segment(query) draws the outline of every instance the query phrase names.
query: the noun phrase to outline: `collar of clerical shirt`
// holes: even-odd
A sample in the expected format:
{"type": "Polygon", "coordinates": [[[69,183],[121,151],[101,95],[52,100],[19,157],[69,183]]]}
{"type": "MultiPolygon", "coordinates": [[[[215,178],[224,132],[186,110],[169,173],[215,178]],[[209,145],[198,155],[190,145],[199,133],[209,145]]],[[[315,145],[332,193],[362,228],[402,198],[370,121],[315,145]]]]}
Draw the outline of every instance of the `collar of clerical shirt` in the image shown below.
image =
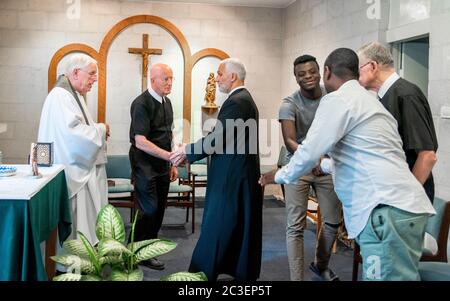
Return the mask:
{"type": "Polygon", "coordinates": [[[380,100],[381,99],[385,96],[388,91],[400,77],[395,71],[394,73],[389,76],[387,80],[383,83],[378,92],[378,96],[380,100]]]}
{"type": "Polygon", "coordinates": [[[148,89],[148,91],[152,97],[156,99],[159,103],[163,103],[164,97],[161,96],[154,91],[151,86],[148,89]]]}

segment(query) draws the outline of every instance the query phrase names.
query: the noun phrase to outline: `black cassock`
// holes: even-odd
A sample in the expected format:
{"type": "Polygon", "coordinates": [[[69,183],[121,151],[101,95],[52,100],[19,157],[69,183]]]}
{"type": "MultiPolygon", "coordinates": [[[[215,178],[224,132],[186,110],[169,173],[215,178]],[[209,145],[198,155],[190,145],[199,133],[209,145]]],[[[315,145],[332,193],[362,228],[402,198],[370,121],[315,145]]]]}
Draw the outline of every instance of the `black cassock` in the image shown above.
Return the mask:
{"type": "Polygon", "coordinates": [[[258,125],[259,115],[258,110],[250,94],[246,88],[235,90],[224,103],[218,115],[218,121],[212,133],[193,144],[187,146],[187,158],[190,163],[211,155],[206,192],[205,206],[201,230],[201,234],[193,253],[189,271],[194,272],[204,271],[210,281],[216,281],[218,274],[229,274],[239,281],[248,281],[255,280],[259,277],[261,264],[262,238],[262,189],[258,182],[260,175],[258,138],[258,125]],[[226,123],[232,121],[232,125],[226,123]]]}

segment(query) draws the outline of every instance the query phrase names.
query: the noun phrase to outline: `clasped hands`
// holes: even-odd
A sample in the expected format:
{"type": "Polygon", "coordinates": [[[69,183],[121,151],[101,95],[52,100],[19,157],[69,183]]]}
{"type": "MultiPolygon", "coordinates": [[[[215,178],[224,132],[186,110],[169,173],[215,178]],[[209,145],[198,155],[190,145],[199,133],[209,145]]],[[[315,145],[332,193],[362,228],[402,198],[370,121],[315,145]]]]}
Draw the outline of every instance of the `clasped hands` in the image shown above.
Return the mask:
{"type": "MultiPolygon", "coordinates": [[[[261,174],[260,178],[258,182],[261,186],[265,186],[269,184],[276,184],[275,181],[275,176],[278,170],[279,169],[275,169],[265,174],[261,174]]],[[[328,157],[322,156],[319,162],[312,171],[312,174],[317,177],[323,176],[327,174],[322,170],[321,165],[322,161],[326,159],[326,160],[330,160],[328,157]]]]}
{"type": "Polygon", "coordinates": [[[181,166],[185,164],[186,156],[185,148],[186,144],[179,144],[170,154],[169,160],[173,166],[181,166]]]}

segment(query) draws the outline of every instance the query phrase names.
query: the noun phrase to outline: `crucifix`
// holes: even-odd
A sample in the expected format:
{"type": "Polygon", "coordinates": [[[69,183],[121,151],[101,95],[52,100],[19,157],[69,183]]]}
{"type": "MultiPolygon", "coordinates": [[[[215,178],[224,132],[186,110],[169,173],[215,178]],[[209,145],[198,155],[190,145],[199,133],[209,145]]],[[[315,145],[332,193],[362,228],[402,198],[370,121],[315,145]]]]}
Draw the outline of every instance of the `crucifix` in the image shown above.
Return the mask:
{"type": "Polygon", "coordinates": [[[149,55],[161,55],[162,53],[162,49],[150,48],[148,48],[149,43],[148,34],[143,34],[143,47],[141,48],[129,48],[129,53],[136,54],[141,54],[143,58],[142,79],[142,92],[144,92],[147,88],[148,75],[148,71],[149,55]]]}

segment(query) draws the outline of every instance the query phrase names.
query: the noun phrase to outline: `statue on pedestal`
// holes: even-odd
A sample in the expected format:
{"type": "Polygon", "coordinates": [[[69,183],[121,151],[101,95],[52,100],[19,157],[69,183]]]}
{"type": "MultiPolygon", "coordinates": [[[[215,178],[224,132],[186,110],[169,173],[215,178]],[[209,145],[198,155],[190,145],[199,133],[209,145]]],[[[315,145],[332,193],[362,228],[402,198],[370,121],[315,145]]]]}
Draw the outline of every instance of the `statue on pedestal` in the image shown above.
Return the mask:
{"type": "Polygon", "coordinates": [[[202,106],[202,109],[210,109],[214,110],[219,108],[215,103],[216,88],[216,84],[215,80],[214,73],[210,73],[210,74],[207,80],[205,99],[206,104],[202,106]]]}

